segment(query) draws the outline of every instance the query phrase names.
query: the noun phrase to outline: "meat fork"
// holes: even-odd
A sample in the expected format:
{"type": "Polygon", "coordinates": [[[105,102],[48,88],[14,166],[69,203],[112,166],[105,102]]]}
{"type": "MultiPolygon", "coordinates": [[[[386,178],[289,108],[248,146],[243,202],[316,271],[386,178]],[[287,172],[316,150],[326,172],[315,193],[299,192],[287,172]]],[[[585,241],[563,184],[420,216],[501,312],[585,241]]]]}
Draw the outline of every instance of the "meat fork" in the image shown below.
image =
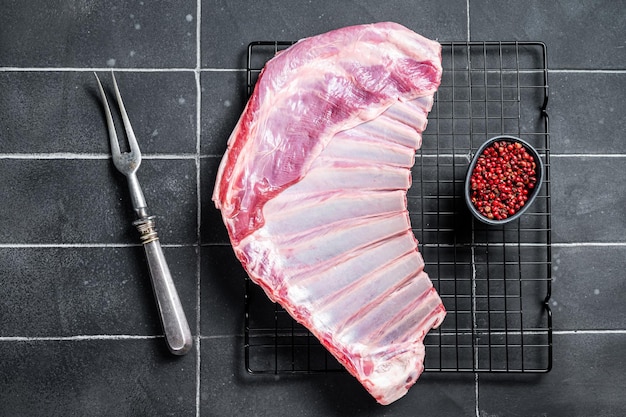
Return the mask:
{"type": "Polygon", "coordinates": [[[192,348],[192,341],[190,329],[169,269],[161,247],[155,226],[154,216],[149,216],[145,199],[137,178],[136,172],[141,164],[141,153],[134,133],[123,103],[115,77],[112,72],[115,95],[125,129],[130,151],[121,153],[115,127],[105,92],[98,76],[94,73],[97,81],[106,117],[113,163],[118,170],[127,177],[132,203],[138,219],[132,223],[138,229],[147,259],[153,288],[161,321],[163,327],[168,348],[174,355],[184,355],[192,348]]]}

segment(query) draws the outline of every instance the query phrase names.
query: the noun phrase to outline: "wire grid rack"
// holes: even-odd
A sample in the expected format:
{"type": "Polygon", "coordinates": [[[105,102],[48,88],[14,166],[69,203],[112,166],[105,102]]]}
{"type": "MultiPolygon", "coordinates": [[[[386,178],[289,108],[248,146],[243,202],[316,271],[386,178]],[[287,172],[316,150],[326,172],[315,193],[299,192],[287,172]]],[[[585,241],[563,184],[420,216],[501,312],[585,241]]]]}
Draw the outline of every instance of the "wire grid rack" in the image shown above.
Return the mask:
{"type": "MultiPolygon", "coordinates": [[[[551,231],[549,122],[547,113],[548,91],[546,47],[542,42],[442,42],[443,76],[412,172],[413,184],[406,196],[413,229],[426,262],[425,271],[429,274],[443,301],[448,313],[442,325],[428,334],[424,341],[426,348],[425,371],[446,372],[548,372],[552,366],[552,317],[548,302],[551,294],[551,231]],[[463,200],[464,179],[473,153],[487,139],[503,133],[523,138],[537,149],[545,164],[545,180],[535,202],[520,219],[503,226],[489,226],[473,219],[463,200]]],[[[252,374],[313,373],[343,371],[342,367],[304,327],[294,321],[281,307],[270,302],[260,289],[248,279],[246,283],[245,314],[245,367],[252,374]]],[[[266,61],[294,42],[252,42],[248,50],[248,95],[252,90],[259,73],[266,61]]]]}

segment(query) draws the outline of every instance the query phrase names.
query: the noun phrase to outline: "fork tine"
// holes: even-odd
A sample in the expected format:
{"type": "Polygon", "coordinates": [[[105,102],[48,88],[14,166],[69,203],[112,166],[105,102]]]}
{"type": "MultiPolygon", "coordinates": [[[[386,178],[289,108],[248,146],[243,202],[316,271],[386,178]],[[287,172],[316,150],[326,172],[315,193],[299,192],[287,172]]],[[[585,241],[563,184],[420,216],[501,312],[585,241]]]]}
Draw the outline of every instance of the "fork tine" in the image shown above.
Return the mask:
{"type": "Polygon", "coordinates": [[[102,102],[104,107],[107,124],[109,135],[111,150],[114,161],[119,160],[121,153],[117,136],[109,104],[104,90],[101,82],[96,72],[94,72],[98,85],[102,102]]]}
{"type": "Polygon", "coordinates": [[[112,75],[115,93],[126,133],[130,149],[130,153],[137,158],[140,158],[141,154],[138,143],[135,136],[133,129],[124,106],[114,73],[112,70],[112,75]]]}

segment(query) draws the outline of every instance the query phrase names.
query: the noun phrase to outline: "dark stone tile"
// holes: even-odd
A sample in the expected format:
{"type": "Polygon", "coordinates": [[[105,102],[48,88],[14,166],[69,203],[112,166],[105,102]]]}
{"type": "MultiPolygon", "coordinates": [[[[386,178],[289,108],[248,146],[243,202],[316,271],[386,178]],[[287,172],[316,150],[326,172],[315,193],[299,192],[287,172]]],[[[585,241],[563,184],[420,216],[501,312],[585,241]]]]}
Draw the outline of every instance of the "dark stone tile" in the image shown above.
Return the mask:
{"type": "MultiPolygon", "coordinates": [[[[84,335],[163,335],[155,302],[143,248],[139,247],[108,248],[0,248],[0,274],[3,278],[3,296],[0,300],[0,337],[50,337],[84,335]]],[[[196,273],[196,249],[189,247],[163,249],[189,322],[194,333],[197,282],[196,273]]]]}
{"type": "Polygon", "coordinates": [[[383,2],[370,0],[356,4],[324,0],[299,4],[297,7],[287,6],[284,2],[268,0],[259,1],[252,3],[230,2],[223,0],[208,0],[202,2],[202,27],[201,42],[203,46],[201,61],[204,68],[245,68],[247,45],[253,41],[296,40],[345,26],[382,21],[394,21],[404,25],[429,38],[441,40],[463,40],[467,39],[466,14],[466,2],[459,0],[452,0],[444,2],[421,3],[417,6],[409,2],[395,3],[393,7],[383,2]]]}
{"type": "Polygon", "coordinates": [[[244,321],[244,285],[246,274],[241,264],[236,258],[230,245],[213,245],[201,248],[201,302],[200,306],[201,316],[201,335],[210,337],[227,335],[229,336],[242,334],[244,321]]]}
{"type": "Polygon", "coordinates": [[[196,356],[193,352],[183,357],[176,357],[168,353],[161,338],[141,340],[77,340],[10,342],[0,341],[0,375],[0,416],[135,416],[158,415],[195,416],[196,373],[196,356]]]}
{"type": "Polygon", "coordinates": [[[33,67],[140,67],[161,68],[196,67],[196,2],[191,0],[173,3],[164,2],[154,3],[141,1],[120,3],[112,1],[71,3],[55,0],[56,1],[14,2],[6,7],[0,18],[0,38],[5,46],[0,53],[0,66],[33,67]]]}
{"type": "Polygon", "coordinates": [[[475,416],[475,387],[473,374],[424,374],[405,397],[388,406],[380,406],[351,375],[343,372],[312,375],[249,375],[244,369],[243,354],[243,341],[241,337],[220,337],[201,340],[201,416],[243,415],[268,416],[402,416],[415,415],[417,409],[420,415],[455,416],[475,416]]]}
{"type": "MultiPolygon", "coordinates": [[[[0,153],[110,153],[107,129],[95,79],[91,72],[1,72],[0,77],[0,117],[3,121],[3,127],[0,131],[0,153]]],[[[143,154],[162,153],[196,153],[196,85],[193,72],[146,72],[141,73],[118,73],[116,77],[128,113],[143,154]]],[[[118,113],[115,105],[110,74],[101,72],[100,77],[107,88],[107,92],[114,116],[118,113]]],[[[117,130],[120,141],[126,140],[121,120],[117,117],[117,130]]]]}
{"type": "Polygon", "coordinates": [[[622,278],[623,272],[626,268],[626,248],[619,246],[601,247],[557,247],[553,249],[553,293],[550,304],[553,312],[554,328],[558,330],[591,330],[600,329],[619,330],[624,328],[624,318],[626,314],[626,307],[624,303],[624,294],[626,294],[626,283],[622,278]]]}
{"type": "Polygon", "coordinates": [[[551,144],[553,153],[584,153],[588,154],[617,153],[626,153],[626,143],[620,133],[626,130],[626,121],[622,116],[626,111],[626,105],[621,94],[626,90],[626,74],[604,73],[567,73],[549,73],[550,95],[549,108],[552,136],[551,144]]]}
{"type": "MultiPolygon", "coordinates": [[[[462,298],[460,290],[454,300],[463,301],[464,315],[456,315],[464,318],[471,314],[474,330],[478,336],[470,345],[477,347],[478,352],[476,357],[479,367],[484,370],[511,371],[545,370],[549,369],[549,314],[543,302],[548,294],[550,258],[547,246],[522,244],[518,246],[514,243],[504,248],[496,243],[491,242],[485,246],[479,246],[474,249],[472,256],[472,266],[474,273],[471,283],[471,297],[462,298]]],[[[468,285],[464,287],[466,295],[468,285]]]]}
{"type": "Polygon", "coordinates": [[[202,93],[201,155],[222,155],[226,149],[226,143],[246,104],[246,73],[242,71],[212,71],[201,73],[202,93]]]}
{"type": "Polygon", "coordinates": [[[201,235],[200,239],[202,244],[229,244],[230,242],[226,228],[224,224],[219,210],[215,208],[215,204],[212,200],[212,195],[214,190],[216,177],[218,168],[221,161],[221,157],[207,157],[201,159],[201,176],[200,180],[201,192],[201,222],[200,231],[201,235]]]}
{"type": "Polygon", "coordinates": [[[608,0],[598,1],[591,4],[579,2],[545,2],[538,0],[526,2],[483,0],[472,0],[470,4],[470,32],[471,40],[504,40],[543,41],[547,45],[549,69],[622,69],[626,63],[626,54],[620,51],[626,46],[624,40],[626,33],[626,16],[621,3],[608,0]]]}
{"type": "Polygon", "coordinates": [[[480,416],[521,415],[530,417],[551,416],[583,417],[590,416],[622,416],[626,411],[626,398],[623,394],[623,388],[626,383],[626,363],[623,353],[623,347],[626,342],[626,334],[554,334],[554,366],[551,372],[545,374],[523,375],[499,375],[479,374],[479,404],[480,416]]]}
{"type": "MultiPolygon", "coordinates": [[[[12,204],[0,212],[0,243],[138,243],[138,233],[131,224],[135,219],[125,178],[113,166],[110,160],[55,159],[34,160],[0,159],[0,195],[12,204]]],[[[196,171],[195,160],[144,160],[138,172],[150,213],[155,216],[162,244],[196,243],[197,238],[197,213],[196,171]]]]}
{"type": "Polygon", "coordinates": [[[552,158],[552,188],[553,242],[623,242],[625,239],[623,231],[626,227],[626,215],[624,211],[626,204],[626,174],[622,158],[568,157],[564,158],[552,158]]]}
{"type": "MultiPolygon", "coordinates": [[[[196,127],[196,98],[198,93],[194,74],[190,72],[117,72],[116,77],[125,106],[143,154],[195,154],[197,150],[196,127]]],[[[97,84],[88,77],[84,84],[97,104],[93,106],[91,117],[100,129],[98,144],[104,142],[104,153],[109,152],[106,124],[103,111],[100,105],[97,84]]],[[[105,87],[109,99],[109,103],[113,108],[114,92],[110,74],[100,72],[99,76],[105,87]]],[[[117,127],[120,140],[124,139],[122,122],[118,119],[117,127]]]]}

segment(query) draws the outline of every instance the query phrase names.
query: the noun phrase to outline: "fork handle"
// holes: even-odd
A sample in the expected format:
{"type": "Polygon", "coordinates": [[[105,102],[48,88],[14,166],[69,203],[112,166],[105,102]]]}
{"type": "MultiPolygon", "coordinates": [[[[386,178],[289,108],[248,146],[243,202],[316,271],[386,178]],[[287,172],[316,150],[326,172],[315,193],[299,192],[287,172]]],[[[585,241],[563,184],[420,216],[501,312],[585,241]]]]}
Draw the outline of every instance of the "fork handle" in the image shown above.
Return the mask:
{"type": "Polygon", "coordinates": [[[153,217],[146,217],[133,223],[141,233],[141,237],[148,263],[154,293],[168,348],[174,355],[184,355],[192,348],[192,338],[190,329],[161,246],[155,229],[153,217]]]}

